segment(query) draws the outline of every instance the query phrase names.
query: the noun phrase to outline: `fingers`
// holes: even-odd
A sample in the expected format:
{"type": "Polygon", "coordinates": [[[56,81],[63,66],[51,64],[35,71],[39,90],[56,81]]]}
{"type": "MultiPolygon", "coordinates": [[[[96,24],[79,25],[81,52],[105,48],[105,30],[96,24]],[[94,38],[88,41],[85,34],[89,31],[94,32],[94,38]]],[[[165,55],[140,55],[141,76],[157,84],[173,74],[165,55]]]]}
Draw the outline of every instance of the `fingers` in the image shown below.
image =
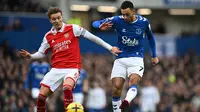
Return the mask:
{"type": "Polygon", "coordinates": [[[21,51],[25,51],[27,50],[21,49],[21,51]]]}
{"type": "Polygon", "coordinates": [[[106,23],[107,27],[111,28],[113,25],[111,22],[112,21],[106,23]]]}
{"type": "Polygon", "coordinates": [[[20,53],[24,54],[24,53],[28,52],[26,51],[27,50],[21,49],[20,53]]]}
{"type": "Polygon", "coordinates": [[[112,21],[106,21],[102,23],[102,25],[105,24],[112,24],[112,21]]]}
{"type": "Polygon", "coordinates": [[[124,51],[118,50],[117,53],[122,53],[124,51]]]}
{"type": "Polygon", "coordinates": [[[21,49],[20,53],[27,53],[27,51],[23,49],[21,49]]]}
{"type": "Polygon", "coordinates": [[[155,60],[157,61],[152,61],[152,65],[154,66],[154,65],[158,64],[159,61],[155,60]]]}
{"type": "Polygon", "coordinates": [[[20,52],[21,56],[25,57],[29,57],[29,52],[23,49],[22,48],[20,52]]]}
{"type": "Polygon", "coordinates": [[[119,53],[123,52],[120,50],[116,50],[118,51],[113,51],[112,54],[115,54],[113,55],[118,56],[118,52],[119,53]]]}
{"type": "Polygon", "coordinates": [[[114,53],[112,53],[116,56],[118,56],[118,54],[114,53]]]}
{"type": "Polygon", "coordinates": [[[102,27],[103,26],[108,27],[112,27],[113,26],[112,21],[108,21],[110,22],[106,21],[104,22],[99,26],[102,27]]]}

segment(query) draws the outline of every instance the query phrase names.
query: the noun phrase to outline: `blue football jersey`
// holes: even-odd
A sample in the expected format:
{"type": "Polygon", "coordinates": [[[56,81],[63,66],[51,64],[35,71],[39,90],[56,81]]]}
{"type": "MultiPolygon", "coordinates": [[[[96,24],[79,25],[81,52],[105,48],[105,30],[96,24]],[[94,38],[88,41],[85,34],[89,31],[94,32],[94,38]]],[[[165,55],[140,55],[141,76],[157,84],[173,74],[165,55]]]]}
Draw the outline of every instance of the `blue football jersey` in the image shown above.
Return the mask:
{"type": "Polygon", "coordinates": [[[82,93],[83,91],[82,87],[83,89],[83,82],[87,77],[87,75],[84,69],[81,69],[80,74],[80,76],[77,82],[74,90],[73,89],[73,93],[82,93]]]}
{"type": "Polygon", "coordinates": [[[123,19],[123,16],[115,16],[101,20],[93,22],[93,27],[98,28],[103,22],[107,21],[112,23],[115,30],[118,36],[117,47],[119,47],[123,52],[118,54],[118,57],[116,58],[131,57],[143,57],[144,45],[145,38],[148,37],[152,53],[152,57],[156,57],[155,42],[155,40],[153,34],[151,30],[150,24],[147,18],[143,17],[139,15],[136,15],[137,19],[134,22],[128,23],[123,19]]]}
{"type": "Polygon", "coordinates": [[[50,68],[50,65],[46,62],[38,63],[40,62],[33,62],[30,66],[28,76],[27,74],[27,78],[24,86],[26,88],[24,89],[31,88],[38,88],[40,87],[40,83],[46,73],[49,72],[50,68]]]}

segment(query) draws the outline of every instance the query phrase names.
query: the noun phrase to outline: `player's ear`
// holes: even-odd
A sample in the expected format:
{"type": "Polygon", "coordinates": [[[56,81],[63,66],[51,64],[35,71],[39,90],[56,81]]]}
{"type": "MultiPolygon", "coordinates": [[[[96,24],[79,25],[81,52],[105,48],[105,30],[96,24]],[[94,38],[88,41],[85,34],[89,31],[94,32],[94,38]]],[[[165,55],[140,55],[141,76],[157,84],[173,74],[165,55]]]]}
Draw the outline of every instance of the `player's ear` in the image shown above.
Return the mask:
{"type": "Polygon", "coordinates": [[[132,9],[133,14],[136,14],[136,9],[132,9]]]}
{"type": "Polygon", "coordinates": [[[51,24],[52,22],[51,18],[50,17],[49,20],[51,24]]]}

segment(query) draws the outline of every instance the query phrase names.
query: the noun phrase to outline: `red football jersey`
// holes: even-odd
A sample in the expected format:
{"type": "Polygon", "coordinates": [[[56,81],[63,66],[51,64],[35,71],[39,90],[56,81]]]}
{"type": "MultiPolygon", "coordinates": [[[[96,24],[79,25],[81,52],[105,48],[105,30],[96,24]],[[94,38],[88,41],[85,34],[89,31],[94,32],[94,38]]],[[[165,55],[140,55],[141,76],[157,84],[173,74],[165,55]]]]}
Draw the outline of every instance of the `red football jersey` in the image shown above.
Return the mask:
{"type": "Polygon", "coordinates": [[[81,68],[81,60],[79,42],[79,36],[84,35],[82,34],[86,31],[83,28],[73,24],[64,24],[64,22],[62,27],[58,32],[53,26],[51,30],[52,31],[47,32],[43,39],[43,41],[38,51],[43,53],[47,53],[47,51],[49,48],[52,52],[52,63],[51,67],[54,68],[81,68]]]}

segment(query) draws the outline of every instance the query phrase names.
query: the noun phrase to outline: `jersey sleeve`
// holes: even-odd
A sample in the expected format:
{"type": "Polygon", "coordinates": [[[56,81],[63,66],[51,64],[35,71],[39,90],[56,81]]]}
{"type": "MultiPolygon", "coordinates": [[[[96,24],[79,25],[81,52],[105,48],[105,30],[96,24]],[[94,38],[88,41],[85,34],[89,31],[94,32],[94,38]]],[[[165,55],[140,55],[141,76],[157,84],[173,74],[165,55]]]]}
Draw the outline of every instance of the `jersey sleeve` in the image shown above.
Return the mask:
{"type": "Polygon", "coordinates": [[[45,53],[43,54],[47,53],[48,48],[50,48],[50,46],[46,38],[46,34],[45,37],[44,37],[42,42],[39,48],[38,52],[45,53]]]}
{"type": "Polygon", "coordinates": [[[146,28],[146,32],[149,42],[151,49],[153,59],[155,56],[156,58],[156,46],[155,39],[153,33],[151,29],[151,26],[148,20],[149,19],[144,18],[146,19],[145,24],[146,28]]]}
{"type": "Polygon", "coordinates": [[[150,38],[154,37],[153,32],[152,34],[151,26],[148,19],[147,18],[143,18],[145,19],[143,20],[145,24],[145,29],[146,27],[145,31],[146,29],[146,33],[148,37],[149,38],[150,38]]]}
{"type": "Polygon", "coordinates": [[[76,37],[79,37],[84,35],[86,30],[83,28],[77,25],[74,24],[72,25],[74,34],[76,37]]]}

